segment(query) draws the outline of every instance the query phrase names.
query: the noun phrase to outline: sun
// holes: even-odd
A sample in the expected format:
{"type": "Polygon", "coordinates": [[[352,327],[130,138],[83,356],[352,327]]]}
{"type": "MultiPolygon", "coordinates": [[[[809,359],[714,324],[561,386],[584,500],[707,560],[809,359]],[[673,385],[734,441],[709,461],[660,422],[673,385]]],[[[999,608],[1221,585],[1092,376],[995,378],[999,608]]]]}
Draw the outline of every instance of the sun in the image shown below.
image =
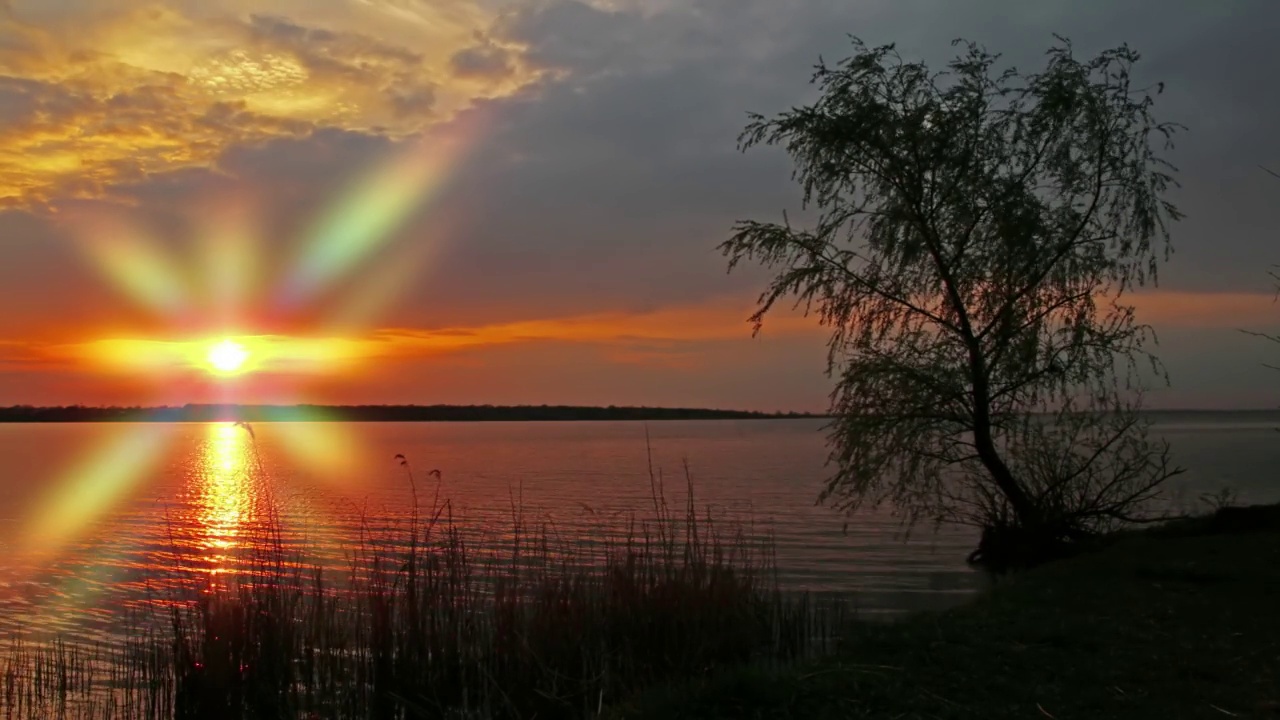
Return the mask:
{"type": "Polygon", "coordinates": [[[236,374],[244,370],[246,361],[249,357],[249,352],[242,344],[230,339],[224,339],[212,345],[207,356],[207,360],[211,369],[216,373],[226,375],[236,374]]]}

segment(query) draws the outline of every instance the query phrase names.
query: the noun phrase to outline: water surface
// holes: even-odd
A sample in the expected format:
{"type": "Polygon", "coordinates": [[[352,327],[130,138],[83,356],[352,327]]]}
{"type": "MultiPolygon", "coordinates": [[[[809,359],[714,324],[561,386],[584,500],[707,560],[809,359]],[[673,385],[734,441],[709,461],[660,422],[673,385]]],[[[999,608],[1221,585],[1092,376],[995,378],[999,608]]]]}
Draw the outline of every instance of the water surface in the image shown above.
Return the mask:
{"type": "MultiPolygon", "coordinates": [[[[473,531],[495,537],[509,531],[516,511],[527,521],[547,522],[562,536],[622,529],[630,516],[653,511],[652,477],[661,477],[667,502],[681,508],[686,500],[686,466],[700,512],[749,523],[776,539],[778,576],[785,588],[850,593],[864,613],[887,613],[953,604],[980,586],[982,579],[963,563],[976,538],[968,528],[924,529],[904,538],[899,522],[887,511],[844,518],[814,502],[827,474],[823,420],[507,423],[278,423],[246,427],[227,424],[120,424],[0,425],[0,631],[33,630],[110,634],[128,611],[162,606],[175,588],[239,572],[237,556],[272,508],[281,508],[286,542],[306,546],[340,568],[365,535],[402,527],[415,488],[421,503],[429,505],[436,494],[452,499],[456,515],[473,531]]],[[[1273,474],[1280,456],[1275,433],[1280,417],[1264,413],[1159,414],[1155,429],[1173,444],[1176,460],[1189,471],[1173,485],[1180,502],[1193,507],[1199,494],[1231,486],[1243,502],[1280,502],[1280,487],[1273,474]]]]}

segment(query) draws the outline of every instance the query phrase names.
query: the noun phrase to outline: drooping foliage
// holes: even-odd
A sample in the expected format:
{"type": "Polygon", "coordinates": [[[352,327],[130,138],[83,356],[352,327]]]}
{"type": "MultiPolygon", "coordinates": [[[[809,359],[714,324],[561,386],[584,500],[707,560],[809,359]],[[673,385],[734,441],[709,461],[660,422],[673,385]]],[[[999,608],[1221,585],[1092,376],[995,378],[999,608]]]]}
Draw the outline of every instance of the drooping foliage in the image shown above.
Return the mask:
{"type": "Polygon", "coordinates": [[[1142,387],[1164,372],[1149,348],[1152,332],[1138,321],[1126,293],[1156,279],[1158,265],[1170,253],[1169,225],[1181,216],[1167,198],[1175,170],[1162,156],[1179,126],[1154,120],[1151,108],[1163,86],[1137,88],[1131,74],[1139,55],[1125,46],[1080,61],[1062,37],[1034,75],[996,68],[1001,58],[970,42],[942,72],[902,59],[891,46],[870,47],[855,39],[853,55],[833,66],[820,63],[812,80],[821,92],[818,101],[769,118],[753,114],[740,146],[777,145],[789,152],[813,223],[802,229],[789,223],[742,221],[722,247],[732,268],[747,261],[776,270],[753,318],[758,327],[777,302],[793,297],[830,328],[829,371],[838,381],[832,396],[834,473],[821,497],[843,511],[890,501],[909,521],[951,519],[987,526],[1034,528],[1052,538],[1090,533],[1120,521],[1149,518],[1149,501],[1176,470],[1169,466],[1167,446],[1149,439],[1138,410],[1142,387]]]}

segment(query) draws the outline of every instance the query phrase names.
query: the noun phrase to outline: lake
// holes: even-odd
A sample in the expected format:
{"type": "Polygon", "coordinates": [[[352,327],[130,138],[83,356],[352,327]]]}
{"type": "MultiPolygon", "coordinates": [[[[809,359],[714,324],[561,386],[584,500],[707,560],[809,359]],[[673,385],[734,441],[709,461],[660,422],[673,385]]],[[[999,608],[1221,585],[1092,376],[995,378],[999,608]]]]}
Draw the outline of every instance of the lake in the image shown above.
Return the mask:
{"type": "MultiPolygon", "coordinates": [[[[236,554],[249,540],[248,528],[278,506],[286,542],[308,548],[318,559],[341,568],[365,535],[403,527],[414,489],[425,506],[438,494],[451,499],[456,517],[478,534],[501,538],[516,512],[567,537],[621,528],[631,514],[643,515],[653,509],[650,466],[662,479],[667,502],[684,507],[687,465],[699,510],[773,535],[780,581],[787,589],[848,593],[862,613],[880,615],[953,604],[980,588],[983,579],[963,562],[977,538],[970,528],[919,529],[906,538],[891,513],[865,513],[847,520],[814,502],[828,470],[821,420],[755,420],[751,421],[504,423],[264,423],[248,428],[227,424],[126,424],[0,425],[0,632],[35,631],[109,637],[125,613],[165,602],[177,588],[233,575],[240,570],[236,554]]],[[[1189,470],[1174,486],[1180,502],[1194,508],[1199,494],[1231,486],[1243,503],[1280,501],[1278,415],[1273,413],[1158,413],[1155,429],[1172,443],[1177,461],[1189,470]]]]}

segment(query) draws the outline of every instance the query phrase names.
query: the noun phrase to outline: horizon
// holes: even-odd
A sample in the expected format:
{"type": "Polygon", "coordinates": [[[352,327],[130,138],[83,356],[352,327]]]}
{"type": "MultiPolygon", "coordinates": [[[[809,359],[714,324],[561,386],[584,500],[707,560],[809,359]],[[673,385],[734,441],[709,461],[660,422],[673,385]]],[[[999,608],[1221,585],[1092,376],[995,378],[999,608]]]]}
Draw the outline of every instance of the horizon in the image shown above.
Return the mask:
{"type": "MultiPolygon", "coordinates": [[[[198,409],[415,409],[482,409],[505,410],[542,409],[641,411],[684,411],[782,416],[788,415],[818,417],[833,417],[828,409],[814,412],[782,408],[769,410],[721,406],[664,405],[581,405],[561,403],[503,404],[481,403],[294,403],[288,404],[266,403],[189,403],[177,405],[89,405],[79,404],[57,405],[0,405],[0,412],[19,410],[45,411],[50,410],[115,410],[148,411],[198,409]]],[[[1195,407],[1142,407],[1138,412],[1171,414],[1186,413],[1280,413],[1280,407],[1235,407],[1217,408],[1195,407]]]]}

